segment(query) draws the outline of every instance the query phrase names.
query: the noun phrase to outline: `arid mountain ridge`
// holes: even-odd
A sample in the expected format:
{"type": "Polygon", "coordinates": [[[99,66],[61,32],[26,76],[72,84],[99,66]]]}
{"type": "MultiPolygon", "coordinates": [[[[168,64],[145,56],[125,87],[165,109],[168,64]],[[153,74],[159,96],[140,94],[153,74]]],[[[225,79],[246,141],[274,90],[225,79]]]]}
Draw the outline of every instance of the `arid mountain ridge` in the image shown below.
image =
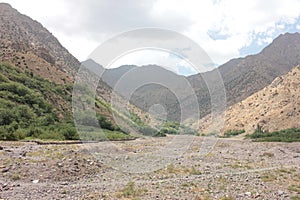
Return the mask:
{"type": "Polygon", "coordinates": [[[230,130],[238,131],[243,129],[247,133],[253,133],[257,127],[259,125],[263,131],[271,132],[291,128],[300,128],[300,87],[299,89],[300,81],[300,66],[297,66],[285,75],[277,78],[268,86],[250,96],[242,101],[231,106],[226,110],[224,118],[224,128],[221,120],[219,123],[213,123],[217,120],[213,120],[210,115],[208,115],[200,120],[198,124],[199,126],[198,130],[203,133],[211,133],[219,128],[215,126],[223,126],[222,131],[223,133],[230,130]]]}
{"type": "Polygon", "coordinates": [[[209,91],[205,80],[210,80],[210,84],[214,91],[216,98],[222,93],[221,91],[225,89],[227,107],[241,101],[270,84],[276,78],[285,74],[300,63],[300,33],[287,33],[279,36],[269,45],[256,55],[251,55],[244,58],[233,59],[217,68],[211,71],[186,77],[178,75],[161,67],[153,65],[144,66],[140,67],[132,65],[123,66],[113,69],[106,69],[102,76],[104,81],[113,88],[116,87],[116,82],[121,86],[117,87],[120,94],[127,96],[130,90],[137,88],[134,93],[130,96],[130,101],[147,112],[151,106],[158,103],[164,106],[168,114],[168,120],[179,120],[181,116],[180,107],[188,111],[188,115],[182,117],[186,119],[192,118],[195,110],[188,107],[193,103],[192,98],[185,93],[185,88],[180,87],[188,81],[197,95],[200,113],[200,116],[203,117],[211,112],[211,95],[209,91]],[[172,85],[172,92],[170,89],[158,84],[152,84],[142,85],[144,79],[156,81],[158,74],[164,78],[164,81],[172,85]],[[221,75],[224,87],[220,87],[221,84],[214,84],[220,80],[215,79],[217,74],[221,75]],[[180,103],[175,99],[179,96],[184,96],[180,103]],[[118,83],[119,80],[122,80],[122,84],[118,83]]]}

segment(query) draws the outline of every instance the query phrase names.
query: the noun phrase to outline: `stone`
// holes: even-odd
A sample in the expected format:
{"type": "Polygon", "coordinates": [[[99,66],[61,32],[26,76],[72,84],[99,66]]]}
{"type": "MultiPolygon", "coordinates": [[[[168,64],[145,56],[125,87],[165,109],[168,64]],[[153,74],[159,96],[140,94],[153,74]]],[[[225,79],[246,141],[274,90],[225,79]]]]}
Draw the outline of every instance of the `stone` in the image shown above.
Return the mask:
{"type": "Polygon", "coordinates": [[[5,173],[9,171],[9,168],[4,168],[3,170],[2,168],[2,173],[5,173]]]}
{"type": "Polygon", "coordinates": [[[38,179],[34,180],[31,182],[35,184],[39,183],[39,180],[38,179]]]}
{"type": "Polygon", "coordinates": [[[251,192],[246,192],[245,195],[249,197],[251,196],[251,192]]]}
{"type": "Polygon", "coordinates": [[[281,196],[285,193],[283,191],[279,190],[277,191],[279,192],[277,192],[279,196],[281,196]]]}

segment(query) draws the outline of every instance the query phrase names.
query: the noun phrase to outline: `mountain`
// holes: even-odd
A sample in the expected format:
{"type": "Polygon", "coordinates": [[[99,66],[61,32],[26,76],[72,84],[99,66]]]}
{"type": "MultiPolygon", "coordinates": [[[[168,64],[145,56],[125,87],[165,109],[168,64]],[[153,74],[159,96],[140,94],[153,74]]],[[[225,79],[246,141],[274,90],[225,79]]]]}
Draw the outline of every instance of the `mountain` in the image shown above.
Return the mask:
{"type": "MultiPolygon", "coordinates": [[[[185,97],[190,95],[190,91],[187,90],[188,84],[186,77],[178,75],[162,67],[155,65],[136,66],[134,65],[125,65],[117,68],[108,69],[104,69],[103,73],[101,77],[103,81],[109,85],[116,92],[122,95],[126,99],[127,99],[133,104],[145,111],[151,110],[151,107],[161,103],[167,113],[167,119],[171,121],[180,121],[181,113],[179,100],[183,100],[185,97]]],[[[97,68],[103,70],[102,66],[91,60],[83,61],[83,65],[88,65],[92,68],[97,68]]]]}
{"type": "MultiPolygon", "coordinates": [[[[222,65],[217,69],[203,74],[199,74],[188,77],[195,90],[200,102],[204,102],[208,105],[202,108],[201,110],[204,115],[210,113],[210,104],[206,102],[210,100],[210,98],[207,98],[208,92],[205,88],[205,83],[203,78],[211,75],[214,71],[219,70],[223,80],[226,92],[227,105],[232,105],[244,99],[268,85],[277,77],[285,74],[295,66],[300,65],[300,33],[295,33],[293,34],[287,33],[278,37],[269,45],[256,55],[251,55],[244,58],[234,59],[222,65]]],[[[218,88],[217,90],[222,90],[222,88],[218,88]]]]}
{"type": "Polygon", "coordinates": [[[187,77],[180,76],[172,72],[166,70],[158,66],[144,66],[140,67],[132,66],[124,66],[111,70],[106,70],[103,75],[103,80],[113,88],[117,80],[126,78],[118,88],[120,94],[127,96],[129,91],[136,90],[128,97],[133,104],[146,111],[156,104],[160,104],[164,106],[165,110],[168,114],[168,119],[178,121],[182,118],[189,121],[196,117],[195,107],[198,103],[200,114],[200,118],[210,113],[212,108],[211,103],[211,95],[213,94],[217,100],[221,100],[224,91],[226,95],[226,104],[229,106],[241,101],[270,84],[276,78],[285,74],[300,63],[300,33],[287,33],[277,37],[273,42],[256,55],[251,55],[243,58],[233,59],[226,63],[211,71],[194,75],[187,77]],[[144,85],[143,83],[151,80],[158,83],[163,83],[166,85],[158,84],[150,84],[144,85]],[[194,91],[197,97],[197,102],[194,101],[194,91]],[[219,73],[223,83],[217,78],[219,73]],[[209,81],[210,91],[209,90],[206,81],[209,81]],[[180,113],[184,110],[185,114],[180,113]],[[190,87],[187,82],[192,86],[190,87]]]}
{"type": "MultiPolygon", "coordinates": [[[[300,66],[294,68],[284,76],[278,77],[268,86],[250,96],[242,101],[231,106],[226,110],[224,127],[222,130],[223,133],[230,130],[244,130],[248,133],[253,133],[259,124],[262,130],[271,132],[291,128],[300,128],[300,87],[299,89],[300,81],[300,66]]],[[[212,122],[211,115],[201,119],[199,123],[201,132],[208,133],[212,131],[216,127],[210,127],[212,122]]]]}
{"type": "MultiPolygon", "coordinates": [[[[0,139],[20,139],[24,137],[36,137],[44,139],[50,138],[54,139],[79,139],[73,122],[72,99],[73,85],[76,73],[81,64],[78,60],[65,49],[53,35],[38,22],[20,13],[9,5],[5,3],[0,3],[0,23],[1,27],[0,32],[0,125],[0,139]]],[[[112,90],[108,85],[100,80],[98,85],[94,108],[96,113],[97,121],[109,136],[115,139],[122,138],[128,138],[128,130],[124,130],[120,128],[115,120],[120,118],[120,123],[126,124],[133,123],[131,119],[132,115],[125,115],[110,105],[112,90]]],[[[132,114],[142,122],[148,115],[132,105],[128,105],[132,114]]],[[[91,124],[95,121],[84,113],[80,113],[80,120],[91,124]]],[[[82,88],[83,95],[91,92],[83,85],[77,85],[76,87],[82,88]]],[[[123,99],[117,96],[118,102],[124,102],[123,99]]],[[[86,80],[92,77],[85,77],[86,80]]]]}
{"type": "Polygon", "coordinates": [[[80,62],[65,49],[53,35],[38,22],[20,13],[9,5],[5,3],[0,3],[0,9],[1,15],[0,19],[1,29],[0,46],[1,48],[0,61],[5,62],[9,62],[17,66],[23,70],[31,71],[36,74],[47,79],[59,83],[70,82],[72,80],[77,68],[80,66],[80,62]]]}

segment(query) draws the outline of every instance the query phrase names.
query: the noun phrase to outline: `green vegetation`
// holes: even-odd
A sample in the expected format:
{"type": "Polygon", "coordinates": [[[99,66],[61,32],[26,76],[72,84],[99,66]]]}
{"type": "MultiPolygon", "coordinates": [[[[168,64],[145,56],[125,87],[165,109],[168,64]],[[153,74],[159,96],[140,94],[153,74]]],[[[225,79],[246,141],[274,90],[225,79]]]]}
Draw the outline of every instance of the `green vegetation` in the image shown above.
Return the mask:
{"type": "Polygon", "coordinates": [[[160,130],[157,134],[157,135],[166,136],[166,134],[170,134],[177,135],[179,134],[184,135],[196,135],[197,133],[196,131],[186,126],[182,125],[179,124],[181,123],[169,121],[166,121],[162,126],[160,130]]]}
{"type": "Polygon", "coordinates": [[[245,137],[250,138],[257,142],[299,142],[300,140],[300,129],[298,128],[294,128],[282,130],[280,131],[271,132],[265,131],[264,133],[259,125],[258,127],[254,133],[245,137]]]}
{"type": "Polygon", "coordinates": [[[288,188],[289,191],[292,191],[300,194],[300,184],[296,185],[290,185],[288,188]]]}
{"type": "Polygon", "coordinates": [[[230,138],[230,137],[239,135],[246,132],[244,131],[246,130],[229,130],[225,132],[223,136],[221,136],[219,137],[226,138],[230,138]]]}
{"type": "Polygon", "coordinates": [[[135,183],[131,181],[126,184],[126,185],[117,195],[118,198],[124,197],[127,198],[136,198],[147,192],[147,190],[145,189],[138,189],[135,187],[135,183]]]}
{"type": "MultiPolygon", "coordinates": [[[[76,129],[73,123],[73,118],[71,110],[71,95],[73,86],[69,84],[61,85],[50,82],[38,76],[34,76],[32,72],[23,72],[11,65],[2,63],[0,66],[0,140],[20,140],[24,139],[28,140],[32,139],[55,140],[76,140],[80,139],[76,129]]],[[[113,140],[132,139],[132,137],[125,133],[117,126],[113,124],[108,117],[97,112],[96,116],[96,120],[92,121],[90,115],[86,113],[79,117],[86,126],[93,126],[84,132],[85,139],[89,138],[95,140],[102,140],[106,139],[113,140]],[[100,125],[103,131],[96,128],[100,125]]],[[[83,91],[91,104],[94,101],[89,97],[87,88],[83,86],[77,85],[77,87],[83,91]]]]}
{"type": "Polygon", "coordinates": [[[131,112],[129,118],[130,118],[130,122],[128,122],[129,126],[133,127],[136,130],[141,134],[147,136],[159,136],[156,129],[144,123],[140,117],[136,114],[131,112]]]}
{"type": "Polygon", "coordinates": [[[261,175],[261,180],[265,182],[272,182],[278,179],[277,178],[274,174],[273,174],[269,172],[267,172],[261,175]]]}

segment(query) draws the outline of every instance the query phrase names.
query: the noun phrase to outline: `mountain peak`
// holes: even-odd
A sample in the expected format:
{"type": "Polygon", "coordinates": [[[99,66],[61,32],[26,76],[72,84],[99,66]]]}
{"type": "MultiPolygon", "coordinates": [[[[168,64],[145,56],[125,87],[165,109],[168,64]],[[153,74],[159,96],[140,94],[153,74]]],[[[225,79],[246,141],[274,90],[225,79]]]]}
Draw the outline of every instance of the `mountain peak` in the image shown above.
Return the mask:
{"type": "Polygon", "coordinates": [[[76,70],[80,65],[79,61],[66,50],[59,42],[43,25],[27,16],[20,13],[10,5],[6,3],[0,3],[0,7],[1,19],[0,17],[1,33],[0,44],[2,47],[0,53],[0,62],[9,62],[26,71],[31,71],[49,80],[61,83],[65,81],[62,80],[71,81],[76,70]]]}
{"type": "Polygon", "coordinates": [[[10,4],[1,2],[0,5],[1,8],[8,8],[13,9],[11,5],[10,4]]]}
{"type": "Polygon", "coordinates": [[[18,14],[18,11],[11,6],[10,4],[6,3],[0,3],[0,10],[1,16],[6,15],[6,16],[18,14]]]}

